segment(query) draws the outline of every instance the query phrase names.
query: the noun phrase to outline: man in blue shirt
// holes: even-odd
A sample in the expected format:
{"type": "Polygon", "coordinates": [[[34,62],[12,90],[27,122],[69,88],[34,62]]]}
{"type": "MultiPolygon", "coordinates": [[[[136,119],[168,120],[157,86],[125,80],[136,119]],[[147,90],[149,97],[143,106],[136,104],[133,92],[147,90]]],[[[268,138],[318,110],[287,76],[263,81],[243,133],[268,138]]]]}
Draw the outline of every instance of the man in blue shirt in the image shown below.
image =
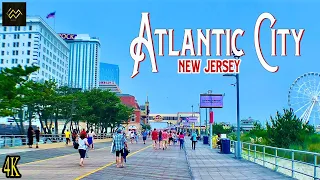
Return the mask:
{"type": "Polygon", "coordinates": [[[148,133],[145,129],[142,134],[143,138],[143,140],[144,144],[145,144],[148,134],[148,133]]]}
{"type": "Polygon", "coordinates": [[[124,149],[127,148],[127,141],[123,134],[121,129],[118,129],[116,134],[113,139],[114,147],[114,149],[116,153],[116,160],[117,166],[118,168],[122,168],[124,167],[123,162],[124,164],[124,149]]]}

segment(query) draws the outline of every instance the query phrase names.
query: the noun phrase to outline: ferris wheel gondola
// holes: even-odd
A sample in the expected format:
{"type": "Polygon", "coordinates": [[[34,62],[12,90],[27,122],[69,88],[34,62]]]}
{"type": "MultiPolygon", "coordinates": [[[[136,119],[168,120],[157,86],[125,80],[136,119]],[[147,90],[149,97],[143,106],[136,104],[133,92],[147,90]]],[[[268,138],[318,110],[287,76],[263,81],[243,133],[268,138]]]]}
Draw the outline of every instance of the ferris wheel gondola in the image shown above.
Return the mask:
{"type": "Polygon", "coordinates": [[[320,122],[320,73],[310,72],[311,73],[306,73],[299,77],[294,81],[290,87],[288,95],[288,104],[294,111],[297,116],[300,116],[300,118],[304,123],[308,123],[312,122],[314,126],[318,123],[320,122]]]}

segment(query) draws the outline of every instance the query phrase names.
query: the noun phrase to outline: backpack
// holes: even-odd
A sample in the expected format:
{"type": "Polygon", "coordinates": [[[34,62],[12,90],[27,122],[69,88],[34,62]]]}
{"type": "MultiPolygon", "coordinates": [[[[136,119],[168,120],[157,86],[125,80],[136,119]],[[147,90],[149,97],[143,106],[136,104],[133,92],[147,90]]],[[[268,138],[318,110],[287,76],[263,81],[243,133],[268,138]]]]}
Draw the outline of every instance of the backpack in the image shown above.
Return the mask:
{"type": "Polygon", "coordinates": [[[73,145],[74,149],[78,149],[79,145],[79,143],[75,142],[73,142],[73,145]]]}

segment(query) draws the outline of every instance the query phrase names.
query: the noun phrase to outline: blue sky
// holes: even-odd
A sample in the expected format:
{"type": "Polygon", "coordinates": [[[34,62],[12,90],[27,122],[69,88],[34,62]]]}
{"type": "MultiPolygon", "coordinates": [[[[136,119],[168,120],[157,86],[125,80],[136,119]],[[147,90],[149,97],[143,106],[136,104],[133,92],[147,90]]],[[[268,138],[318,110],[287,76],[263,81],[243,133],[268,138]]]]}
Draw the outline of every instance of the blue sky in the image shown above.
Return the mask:
{"type": "MultiPolygon", "coordinates": [[[[44,18],[48,13],[56,11],[55,28],[57,32],[68,33],[86,33],[100,38],[102,51],[101,61],[111,63],[118,64],[120,68],[120,82],[122,91],[136,96],[139,102],[143,103],[148,93],[152,113],[173,113],[191,111],[191,105],[198,106],[199,100],[199,94],[211,90],[215,93],[225,93],[224,108],[215,110],[215,121],[219,122],[223,121],[235,123],[236,119],[236,89],[229,84],[235,83],[235,79],[212,74],[208,75],[203,73],[196,75],[177,74],[177,57],[157,57],[159,73],[152,73],[149,57],[140,65],[140,73],[134,79],[130,78],[134,62],[131,57],[129,51],[131,41],[138,36],[142,12],[149,12],[152,30],[158,28],[175,29],[175,49],[181,48],[185,28],[199,29],[228,28],[235,29],[240,28],[245,30],[245,36],[238,38],[237,46],[245,50],[246,55],[242,59],[240,78],[240,118],[250,117],[264,121],[277,111],[287,106],[287,98],[289,87],[296,78],[307,72],[319,72],[320,64],[317,45],[320,39],[317,34],[319,17],[318,8],[320,4],[315,1],[309,1],[302,4],[297,1],[215,1],[215,4],[211,1],[145,1],[139,0],[121,1],[109,0],[111,1],[55,0],[38,1],[30,0],[27,4],[27,14],[32,15],[39,15],[44,18]],[[262,27],[262,33],[261,37],[264,54],[271,65],[279,65],[281,69],[276,73],[267,72],[258,61],[254,46],[253,33],[256,20],[262,12],[268,12],[273,14],[277,20],[275,28],[302,28],[306,29],[302,42],[301,49],[302,57],[294,57],[294,42],[292,37],[287,37],[287,57],[270,57],[270,34],[269,21],[265,21],[262,27]]],[[[168,54],[167,38],[165,40],[165,54],[168,54]]],[[[276,53],[280,54],[280,40],[278,40],[278,49],[276,53]]],[[[48,24],[52,26],[54,19],[48,19],[48,24]]],[[[155,39],[156,48],[157,53],[157,39],[155,39]]],[[[225,53],[224,45],[221,52],[225,53]]],[[[208,57],[202,57],[203,61],[208,57]]]]}

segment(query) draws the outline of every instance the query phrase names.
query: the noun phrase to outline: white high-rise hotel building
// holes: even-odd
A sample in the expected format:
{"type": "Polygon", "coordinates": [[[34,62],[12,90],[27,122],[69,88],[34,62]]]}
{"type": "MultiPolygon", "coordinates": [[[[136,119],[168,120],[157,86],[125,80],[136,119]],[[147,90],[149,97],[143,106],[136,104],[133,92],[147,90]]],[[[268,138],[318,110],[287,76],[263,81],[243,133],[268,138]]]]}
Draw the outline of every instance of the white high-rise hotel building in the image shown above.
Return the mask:
{"type": "Polygon", "coordinates": [[[46,23],[45,23],[43,19],[39,17],[27,17],[27,26],[2,26],[2,19],[0,14],[0,69],[7,67],[8,68],[15,66],[19,64],[23,66],[30,65],[36,65],[40,67],[40,69],[32,74],[31,78],[36,81],[42,81],[51,79],[56,81],[60,85],[67,85],[68,79],[69,45],[46,23]]]}
{"type": "Polygon", "coordinates": [[[60,34],[60,36],[64,38],[67,43],[68,43],[70,48],[69,71],[68,78],[69,76],[69,87],[77,88],[81,88],[83,90],[87,90],[99,87],[99,83],[100,71],[99,72],[100,64],[100,42],[98,38],[91,37],[87,34],[60,34]]]}

